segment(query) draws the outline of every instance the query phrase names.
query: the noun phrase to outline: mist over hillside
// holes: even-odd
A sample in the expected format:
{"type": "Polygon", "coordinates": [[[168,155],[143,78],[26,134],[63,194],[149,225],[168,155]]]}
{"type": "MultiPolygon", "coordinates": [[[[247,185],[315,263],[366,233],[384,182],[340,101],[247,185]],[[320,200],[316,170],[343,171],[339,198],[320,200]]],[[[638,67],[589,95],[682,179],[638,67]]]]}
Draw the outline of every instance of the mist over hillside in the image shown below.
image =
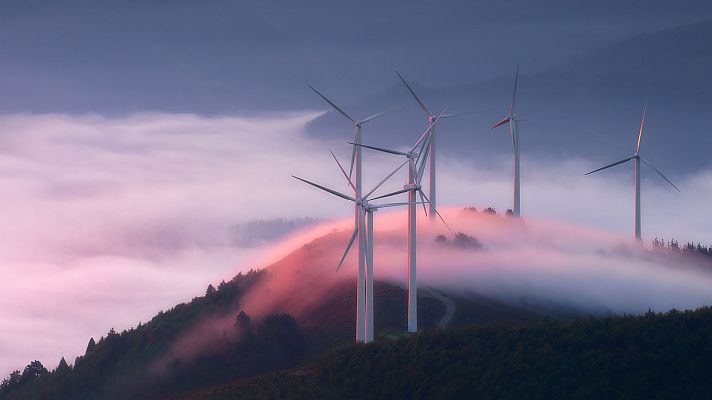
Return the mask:
{"type": "MultiPolygon", "coordinates": [[[[442,229],[422,220],[418,227],[419,330],[426,331],[409,340],[419,341],[437,335],[432,329],[447,329],[444,335],[451,338],[459,333],[449,328],[487,326],[487,338],[513,337],[521,348],[523,343],[539,346],[539,339],[552,340],[545,332],[564,330],[563,347],[549,345],[564,357],[582,355],[570,347],[590,342],[608,352],[617,353],[619,346],[608,347],[609,340],[598,341],[604,333],[617,340],[622,331],[610,332],[602,328],[616,323],[649,339],[656,330],[647,325],[672,318],[679,322],[680,314],[674,311],[664,318],[651,312],[698,308],[712,301],[712,248],[655,243],[650,249],[626,245],[618,235],[581,226],[536,219],[527,220],[468,209],[441,209],[458,233],[432,237],[442,229]],[[591,319],[613,314],[645,314],[644,318],[591,319]],[[517,338],[522,329],[531,331],[536,337],[517,338]],[[574,320],[569,324],[542,324],[546,321],[574,320]],[[643,321],[645,330],[626,327],[643,321]],[[593,325],[597,334],[578,330],[593,325]]],[[[160,398],[270,372],[303,366],[328,352],[353,343],[356,278],[353,252],[339,274],[333,271],[349,232],[344,223],[316,226],[271,249],[277,261],[207,288],[204,295],[160,312],[148,321],[121,332],[112,329],[97,340],[89,338],[85,353],[74,359],[64,357],[50,373],[44,366],[52,360],[30,362],[25,369],[13,371],[0,385],[1,400],[102,399],[160,398]]],[[[403,286],[406,254],[403,213],[379,214],[375,232],[374,320],[377,342],[387,343],[406,334],[407,294],[403,286]]],[[[700,331],[708,329],[709,310],[684,314],[700,331]]],[[[479,358],[493,348],[476,340],[465,346],[479,358]]],[[[460,354],[460,345],[437,351],[460,354]]],[[[341,368],[358,365],[351,362],[338,362],[341,368]]],[[[697,359],[685,352],[681,359],[697,359]]],[[[451,364],[460,372],[471,371],[451,364]]]]}
{"type": "MultiPolygon", "coordinates": [[[[83,351],[87,339],[113,328],[120,330],[146,320],[157,311],[201,293],[208,283],[228,279],[245,268],[261,265],[262,246],[241,247],[245,238],[259,244],[289,229],[291,222],[309,216],[328,222],[352,217],[353,206],[296,181],[289,174],[296,174],[340,190],[349,190],[328,151],[331,147],[343,161],[352,150],[345,140],[314,140],[304,136],[304,125],[315,113],[247,117],[207,117],[177,114],[139,114],[124,118],[60,115],[23,115],[0,117],[0,137],[4,223],[0,253],[0,268],[6,278],[2,280],[0,336],[3,347],[0,372],[25,364],[30,359],[54,360],[83,351]],[[247,237],[235,231],[236,226],[250,227],[247,237]],[[44,340],[48,331],[54,332],[52,341],[44,340]],[[258,218],[266,224],[249,225],[258,218]]],[[[608,231],[627,239],[631,231],[633,194],[629,169],[624,168],[621,173],[583,177],[582,172],[596,167],[589,159],[534,160],[526,156],[523,184],[523,212],[526,217],[546,218],[608,231]]],[[[712,190],[712,172],[690,175],[674,180],[683,192],[677,193],[647,170],[643,184],[643,238],[649,243],[655,236],[708,244],[712,221],[704,216],[712,190]]],[[[493,206],[501,212],[511,206],[511,156],[505,153],[499,161],[490,164],[483,159],[440,157],[440,205],[493,206]]],[[[392,156],[366,155],[364,183],[371,186],[398,163],[392,156]]],[[[382,187],[383,193],[403,187],[405,169],[382,187]]]]}

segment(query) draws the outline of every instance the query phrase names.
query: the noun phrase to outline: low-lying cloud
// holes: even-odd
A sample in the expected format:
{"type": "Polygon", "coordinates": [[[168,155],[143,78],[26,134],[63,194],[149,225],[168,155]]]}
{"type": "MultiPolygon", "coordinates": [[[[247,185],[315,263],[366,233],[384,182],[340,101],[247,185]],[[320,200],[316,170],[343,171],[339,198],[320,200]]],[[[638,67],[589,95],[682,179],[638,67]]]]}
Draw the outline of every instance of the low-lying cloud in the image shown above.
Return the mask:
{"type": "MultiPolygon", "coordinates": [[[[111,328],[125,329],[178,302],[201,294],[206,286],[246,269],[265,266],[293,250],[305,237],[299,235],[265,249],[273,237],[272,227],[250,247],[236,240],[234,233],[252,221],[303,218],[338,219],[351,216],[353,205],[290,178],[293,173],[347,192],[348,187],[327,152],[331,146],[346,161],[351,130],[345,125],[343,142],[316,142],[303,134],[303,127],[316,113],[237,117],[205,117],[187,114],[142,114],[121,118],[57,115],[13,115],[0,117],[0,241],[0,272],[5,277],[0,283],[0,373],[5,374],[38,358],[51,368],[64,355],[70,362],[83,351],[89,336],[99,337],[111,328]]],[[[645,262],[639,271],[613,256],[592,251],[628,239],[632,230],[632,178],[628,168],[585,178],[582,173],[599,164],[586,160],[545,161],[528,159],[524,148],[522,203],[528,230],[518,233],[497,228],[457,227],[481,240],[486,248],[470,267],[448,259],[452,274],[437,274],[428,257],[432,239],[423,233],[420,279],[435,287],[449,287],[468,280],[472,284],[462,288],[487,294],[508,293],[519,297],[546,291],[603,309],[631,311],[680,305],[707,304],[708,295],[683,273],[645,262]],[[596,232],[580,252],[558,241],[566,230],[596,232]],[[676,283],[688,290],[672,290],[652,303],[641,290],[676,283]],[[544,249],[564,247],[565,252],[548,252],[538,263],[518,264],[520,257],[529,260],[544,253],[536,241],[544,241],[544,249]],[[624,298],[617,298],[616,281],[626,288],[638,281],[624,298]],[[553,282],[578,281],[568,289],[552,290],[553,282]],[[587,282],[602,290],[575,291],[587,282]],[[574,269],[571,259],[583,260],[574,269]]],[[[707,242],[711,224],[704,199],[712,198],[712,173],[706,171],[676,180],[683,193],[670,191],[647,171],[643,187],[643,234],[648,240],[655,236],[707,242]]],[[[439,196],[441,204],[493,206],[501,211],[509,207],[511,195],[509,155],[503,155],[494,162],[440,157],[439,196]]],[[[377,247],[377,261],[384,279],[400,283],[403,271],[397,239],[391,252],[377,247]]],[[[366,188],[401,160],[367,152],[365,182],[366,188]]],[[[376,225],[389,228],[388,218],[398,219],[398,213],[378,212],[376,225]]],[[[309,234],[316,237],[344,224],[338,220],[309,234]]],[[[383,191],[399,189],[405,175],[396,175],[383,191]]],[[[378,140],[364,132],[364,142],[378,145],[378,140]]],[[[267,310],[278,306],[256,302],[252,305],[267,310]]],[[[446,213],[454,225],[458,224],[454,209],[446,213]]],[[[342,241],[334,239],[332,244],[341,251],[342,241]]]]}
{"type": "MultiPolygon", "coordinates": [[[[448,207],[440,211],[454,230],[468,235],[479,241],[479,246],[457,246],[439,243],[433,239],[441,233],[454,238],[442,224],[433,226],[422,217],[418,225],[418,244],[417,261],[419,285],[438,289],[445,293],[464,295],[477,293],[515,305],[525,304],[545,311],[555,305],[562,310],[579,314],[642,313],[650,309],[657,311],[694,308],[712,304],[712,260],[705,260],[702,264],[686,256],[673,257],[661,250],[645,249],[631,242],[627,236],[599,229],[533,217],[520,221],[514,218],[448,207]]],[[[301,235],[302,247],[268,268],[272,271],[271,279],[253,289],[241,303],[247,313],[259,317],[275,312],[288,312],[298,317],[320,301],[343,279],[356,279],[356,250],[350,254],[342,271],[337,274],[333,271],[348,239],[351,221],[343,220],[340,227],[325,236],[316,228],[301,235]]],[[[406,215],[404,211],[391,211],[375,217],[374,279],[404,286],[407,278],[406,215]]]]}

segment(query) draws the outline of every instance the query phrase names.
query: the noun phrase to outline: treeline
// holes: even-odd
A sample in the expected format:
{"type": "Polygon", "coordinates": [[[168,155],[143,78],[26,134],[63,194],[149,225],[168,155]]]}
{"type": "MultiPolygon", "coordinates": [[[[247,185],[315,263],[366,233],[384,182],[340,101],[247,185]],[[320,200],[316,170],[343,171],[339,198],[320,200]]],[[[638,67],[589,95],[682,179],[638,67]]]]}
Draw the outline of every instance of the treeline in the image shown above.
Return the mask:
{"type": "MultiPolygon", "coordinates": [[[[675,239],[666,240],[655,237],[652,242],[653,250],[659,251],[663,251],[668,254],[684,256],[701,256],[712,262],[712,245],[704,245],[699,243],[688,242],[682,245],[675,239]]],[[[481,211],[474,207],[469,206],[462,209],[462,213],[467,214],[474,214],[481,213],[487,215],[497,216],[499,215],[496,209],[491,207],[483,208],[481,211]]],[[[474,242],[469,238],[463,233],[458,232],[453,244],[459,240],[461,244],[464,243],[467,245],[457,247],[468,247],[467,244],[474,242]]],[[[447,244],[447,238],[443,235],[439,235],[435,241],[440,244],[447,244]]],[[[507,209],[503,216],[513,216],[512,209],[507,209]]],[[[472,247],[478,247],[479,242],[472,247]]]]}
{"type": "Polygon", "coordinates": [[[179,397],[180,400],[272,399],[315,399],[324,398],[365,399],[573,399],[712,399],[712,372],[708,366],[712,357],[712,308],[693,311],[671,311],[664,314],[648,313],[644,315],[584,319],[567,322],[541,322],[518,326],[497,326],[444,331],[430,331],[397,340],[345,348],[331,353],[317,362],[309,369],[281,372],[179,397]]]}
{"type": "MultiPolygon", "coordinates": [[[[499,215],[494,207],[487,207],[482,209],[481,213],[488,215],[495,215],[493,216],[499,215]]],[[[469,206],[464,208],[463,207],[462,212],[475,214],[479,212],[481,212],[475,207],[469,206]]],[[[507,216],[514,216],[513,211],[512,209],[506,209],[504,215],[507,216]]]]}
{"type": "Polygon", "coordinates": [[[21,372],[16,370],[0,383],[0,400],[58,400],[160,398],[173,393],[219,384],[239,378],[295,366],[306,349],[305,340],[294,319],[288,315],[272,315],[261,321],[253,321],[243,312],[237,313],[240,296],[265,275],[267,271],[251,271],[246,274],[239,274],[229,282],[223,282],[216,288],[209,286],[205,295],[158,314],[149,322],[119,333],[112,330],[97,341],[90,339],[85,354],[77,358],[72,366],[62,359],[56,369],[49,371],[38,361],[33,361],[21,372]],[[237,314],[235,321],[223,331],[223,337],[214,344],[214,351],[207,351],[191,359],[171,356],[174,340],[188,328],[197,325],[207,317],[228,315],[237,314]]]}
{"type": "Polygon", "coordinates": [[[712,246],[706,246],[699,243],[696,244],[689,242],[681,246],[677,240],[673,239],[666,241],[663,239],[659,239],[656,237],[653,241],[653,248],[677,255],[691,255],[707,257],[712,261],[712,246]]]}

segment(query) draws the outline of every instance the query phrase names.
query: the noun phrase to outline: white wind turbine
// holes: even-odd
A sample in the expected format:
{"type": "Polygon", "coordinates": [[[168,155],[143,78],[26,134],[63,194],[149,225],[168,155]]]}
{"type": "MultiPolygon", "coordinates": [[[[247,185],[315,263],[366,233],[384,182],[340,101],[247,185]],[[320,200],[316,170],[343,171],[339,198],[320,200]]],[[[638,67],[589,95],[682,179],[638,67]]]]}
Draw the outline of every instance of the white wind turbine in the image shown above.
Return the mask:
{"type": "Polygon", "coordinates": [[[424,168],[427,162],[429,150],[429,144],[432,138],[432,130],[434,126],[443,115],[444,111],[430,123],[428,128],[420,137],[408,152],[404,152],[367,145],[356,145],[358,146],[382,152],[406,157],[409,168],[408,181],[404,189],[374,198],[373,200],[408,192],[408,232],[407,243],[408,253],[407,262],[408,266],[407,270],[408,274],[407,284],[408,290],[408,313],[407,324],[409,332],[418,332],[417,302],[416,255],[416,239],[417,223],[416,219],[417,209],[416,193],[420,195],[426,217],[427,215],[426,203],[430,204],[431,208],[448,228],[452,231],[443,218],[422,190],[421,183],[424,173],[424,168]]]}
{"type": "Polygon", "coordinates": [[[513,144],[514,160],[514,184],[513,207],[513,215],[518,217],[521,215],[520,198],[520,159],[519,136],[518,122],[522,120],[515,113],[515,107],[517,86],[519,65],[517,65],[515,77],[513,94],[508,114],[501,120],[493,125],[490,129],[493,129],[508,123],[510,127],[510,132],[513,144]]]}
{"type": "MultiPolygon", "coordinates": [[[[436,204],[436,153],[435,149],[436,139],[435,131],[431,129],[430,134],[429,150],[430,158],[429,163],[430,169],[429,173],[430,215],[431,220],[434,220],[436,204]]],[[[432,124],[436,117],[427,107],[415,93],[411,87],[399,72],[395,71],[402,82],[414,98],[420,107],[426,114],[428,121],[428,125],[432,124]]],[[[454,114],[440,114],[440,118],[448,118],[457,117],[468,113],[456,113],[454,114]]]]}
{"type": "Polygon", "coordinates": [[[640,167],[640,163],[641,161],[649,166],[667,182],[679,192],[680,190],[666,177],[655,167],[640,155],[640,148],[644,125],[647,107],[647,103],[646,101],[644,108],[637,140],[635,153],[632,156],[586,173],[588,175],[626,162],[634,159],[634,173],[635,195],[635,217],[634,221],[635,225],[635,240],[641,240],[641,190],[640,186],[641,182],[640,167]]]}
{"type": "MultiPolygon", "coordinates": [[[[362,198],[362,156],[361,149],[357,146],[353,146],[350,167],[347,177],[352,184],[355,192],[355,198],[362,198]],[[355,169],[354,183],[350,181],[355,169]]],[[[361,131],[363,124],[373,120],[392,110],[381,112],[359,120],[352,117],[330,100],[310,85],[307,86],[318,95],[339,113],[353,123],[355,131],[354,134],[354,143],[361,143],[361,131]]],[[[361,289],[363,285],[359,282],[359,290],[357,293],[357,309],[358,319],[363,320],[362,315],[365,309],[365,298],[362,294],[361,289]]],[[[364,254],[364,250],[365,241],[360,237],[364,234],[362,230],[356,230],[356,235],[359,236],[359,253],[364,254]]],[[[361,324],[357,326],[357,341],[364,341],[364,325],[361,324]]],[[[361,218],[362,208],[356,203],[354,210],[355,220],[360,222],[361,218]]],[[[365,268],[365,259],[359,256],[359,274],[360,280],[363,276],[362,272],[365,268]]]]}
{"type": "MultiPolygon", "coordinates": [[[[361,144],[361,131],[363,124],[373,120],[391,111],[393,111],[403,106],[398,106],[388,110],[357,120],[352,117],[325,96],[310,85],[306,85],[339,113],[353,123],[355,131],[354,134],[354,143],[361,144]]],[[[349,172],[348,176],[351,180],[355,165],[356,174],[355,183],[357,195],[361,195],[362,177],[362,164],[361,151],[357,147],[353,147],[349,172]]]]}
{"type": "MultiPolygon", "coordinates": [[[[356,335],[356,342],[371,342],[374,338],[374,325],[373,266],[373,212],[381,208],[392,207],[406,205],[407,203],[374,204],[369,202],[369,197],[382,185],[405,165],[407,160],[391,172],[363,197],[359,196],[353,197],[347,195],[326,187],[295,176],[292,177],[339,197],[354,202],[356,209],[355,228],[337,267],[338,272],[357,236],[359,240],[358,253],[359,267],[358,271],[356,335]]],[[[332,151],[334,158],[344,176],[356,194],[356,187],[332,151]]],[[[378,196],[378,198],[384,198],[392,195],[378,196]]]]}

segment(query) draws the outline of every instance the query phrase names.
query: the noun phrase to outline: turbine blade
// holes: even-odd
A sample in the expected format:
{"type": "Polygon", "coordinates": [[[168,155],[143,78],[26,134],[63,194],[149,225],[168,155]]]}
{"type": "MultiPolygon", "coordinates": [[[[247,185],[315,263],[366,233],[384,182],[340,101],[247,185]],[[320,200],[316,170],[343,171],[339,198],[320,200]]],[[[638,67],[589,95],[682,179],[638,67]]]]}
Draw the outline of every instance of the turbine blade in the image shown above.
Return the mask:
{"type": "Polygon", "coordinates": [[[360,121],[361,124],[368,122],[386,114],[392,112],[405,106],[405,104],[401,104],[388,110],[381,112],[365,118],[360,121]]]}
{"type": "Polygon", "coordinates": [[[447,109],[447,106],[436,118],[432,120],[428,127],[425,131],[419,138],[413,146],[412,145],[411,151],[414,151],[421,142],[423,140],[428,136],[429,136],[432,130],[437,123],[440,119],[447,109]]]}
{"type": "Polygon", "coordinates": [[[414,91],[398,71],[396,70],[395,72],[406,87],[415,99],[423,111],[429,116],[433,115],[430,111],[415,93],[414,91]]]}
{"type": "Polygon", "coordinates": [[[336,191],[315,183],[309,181],[296,176],[292,175],[292,177],[313,186],[321,189],[327,192],[342,198],[348,200],[355,202],[356,202],[356,199],[336,191]]]}
{"type": "Polygon", "coordinates": [[[589,172],[584,175],[588,175],[605,169],[624,163],[634,158],[635,158],[635,156],[631,156],[631,157],[612,163],[605,166],[589,172]]]}
{"type": "MultiPolygon", "coordinates": [[[[441,220],[451,233],[455,234],[454,233],[450,226],[447,223],[442,216],[437,210],[434,206],[433,209],[435,213],[441,220]]],[[[432,205],[428,197],[423,193],[422,189],[418,189],[421,195],[428,203],[432,205]]]]}
{"type": "Polygon", "coordinates": [[[393,196],[411,191],[413,189],[404,189],[400,190],[383,195],[376,197],[370,200],[375,200],[379,199],[393,196]]]}
{"type": "Polygon", "coordinates": [[[416,165],[418,161],[420,163],[416,176],[418,185],[420,184],[424,175],[425,168],[429,154],[429,149],[430,137],[424,143],[422,152],[420,153],[418,158],[422,156],[422,160],[416,161],[416,165]]]}
{"type": "Polygon", "coordinates": [[[391,177],[397,172],[406,164],[409,163],[407,159],[405,162],[401,164],[384,178],[370,191],[362,198],[366,199],[376,190],[391,177]]]}
{"type": "Polygon", "coordinates": [[[443,119],[448,118],[454,118],[469,114],[473,113],[470,111],[466,111],[468,112],[451,113],[442,115],[442,117],[443,119]]]}
{"type": "Polygon", "coordinates": [[[637,140],[636,153],[639,153],[644,126],[645,119],[647,108],[647,101],[646,99],[642,116],[641,123],[639,131],[638,139],[637,140]]]}
{"type": "Polygon", "coordinates": [[[331,149],[329,151],[336,162],[339,168],[348,182],[351,187],[352,187],[355,193],[356,189],[354,185],[344,169],[335,155],[331,149]]]}
{"type": "Polygon", "coordinates": [[[350,168],[348,176],[349,180],[351,179],[353,171],[355,160],[356,151],[356,147],[354,146],[352,146],[352,154],[351,159],[350,168]]]}
{"type": "MultiPolygon", "coordinates": [[[[384,208],[391,207],[404,206],[409,204],[409,202],[401,202],[397,203],[390,203],[374,205],[378,208],[384,208]]],[[[416,202],[416,204],[420,203],[421,202],[416,202]]]]}
{"type": "Polygon", "coordinates": [[[510,117],[508,116],[504,118],[490,127],[492,128],[490,129],[494,129],[500,126],[510,122],[510,117]]]}
{"type": "Polygon", "coordinates": [[[421,146],[418,150],[418,155],[415,160],[416,164],[416,165],[420,165],[421,161],[427,158],[429,151],[430,135],[426,140],[422,142],[421,146]]]}
{"type": "Polygon", "coordinates": [[[318,91],[310,85],[308,85],[313,91],[329,104],[337,111],[345,117],[350,120],[355,124],[358,122],[350,116],[340,108],[334,103],[323,95],[318,91]]]}
{"type": "Polygon", "coordinates": [[[517,85],[518,81],[519,63],[517,63],[517,67],[516,69],[514,86],[512,100],[510,104],[510,108],[509,115],[514,115],[514,113],[516,98],[517,85]]]}
{"type": "Polygon", "coordinates": [[[403,152],[372,146],[362,144],[358,144],[351,142],[348,143],[353,145],[366,148],[382,152],[398,155],[407,156],[408,154],[403,152]]]}
{"type": "Polygon", "coordinates": [[[649,162],[642,157],[640,157],[641,160],[650,167],[654,170],[667,182],[679,192],[681,192],[679,188],[672,183],[669,179],[662,174],[662,172],[655,167],[649,162]]]}
{"type": "Polygon", "coordinates": [[[354,231],[341,258],[336,270],[337,273],[349,252],[352,245],[356,238],[358,231],[358,225],[354,230],[354,231]]]}
{"type": "Polygon", "coordinates": [[[426,218],[428,215],[425,199],[423,198],[423,194],[420,190],[419,193],[419,194],[421,198],[421,203],[423,206],[423,208],[426,218]]]}

